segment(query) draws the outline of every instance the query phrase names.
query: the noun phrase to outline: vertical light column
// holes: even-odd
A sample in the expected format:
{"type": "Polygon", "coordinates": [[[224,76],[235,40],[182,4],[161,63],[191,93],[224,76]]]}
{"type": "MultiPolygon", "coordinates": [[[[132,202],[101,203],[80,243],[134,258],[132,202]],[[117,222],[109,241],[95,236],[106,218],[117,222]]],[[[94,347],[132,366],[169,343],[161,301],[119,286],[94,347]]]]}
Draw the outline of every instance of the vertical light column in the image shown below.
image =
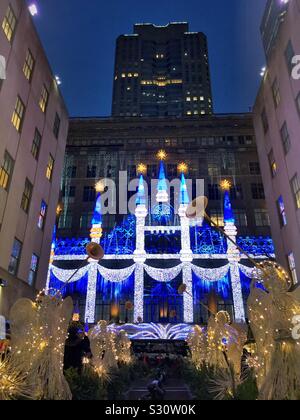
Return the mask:
{"type": "Polygon", "coordinates": [[[186,286],[186,293],[183,294],[184,318],[184,322],[187,323],[193,323],[194,321],[194,315],[193,294],[193,288],[192,273],[191,264],[187,262],[183,264],[182,276],[183,274],[183,282],[186,286]]]}
{"type": "Polygon", "coordinates": [[[98,262],[95,261],[90,263],[88,273],[88,278],[87,293],[86,297],[85,318],[85,322],[89,323],[93,323],[95,322],[95,318],[96,296],[97,283],[98,273],[98,262]]]}
{"type": "Polygon", "coordinates": [[[134,322],[137,322],[144,319],[144,268],[143,263],[139,262],[136,263],[135,274],[135,278],[134,299],[134,322]]]}
{"type": "Polygon", "coordinates": [[[230,262],[230,272],[232,289],[233,297],[235,320],[238,323],[244,323],[245,321],[245,311],[243,299],[241,282],[240,277],[240,271],[238,262],[230,262]]]}

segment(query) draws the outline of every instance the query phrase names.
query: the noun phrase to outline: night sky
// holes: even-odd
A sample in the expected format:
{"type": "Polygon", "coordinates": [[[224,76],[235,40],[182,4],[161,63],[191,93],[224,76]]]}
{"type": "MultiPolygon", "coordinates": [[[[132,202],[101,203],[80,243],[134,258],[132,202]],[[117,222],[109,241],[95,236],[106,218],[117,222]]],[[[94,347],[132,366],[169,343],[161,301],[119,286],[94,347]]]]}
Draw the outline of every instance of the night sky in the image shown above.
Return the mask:
{"type": "Polygon", "coordinates": [[[178,22],[186,21],[190,23],[190,31],[203,31],[208,37],[209,52],[215,112],[219,113],[248,111],[253,104],[260,81],[260,70],[265,61],[259,31],[260,23],[266,0],[109,0],[36,0],[40,14],[34,18],[43,44],[54,72],[62,78],[62,91],[71,116],[106,116],[111,114],[112,88],[115,40],[119,34],[132,33],[133,24],[143,22],[164,25],[171,21],[178,22]]]}

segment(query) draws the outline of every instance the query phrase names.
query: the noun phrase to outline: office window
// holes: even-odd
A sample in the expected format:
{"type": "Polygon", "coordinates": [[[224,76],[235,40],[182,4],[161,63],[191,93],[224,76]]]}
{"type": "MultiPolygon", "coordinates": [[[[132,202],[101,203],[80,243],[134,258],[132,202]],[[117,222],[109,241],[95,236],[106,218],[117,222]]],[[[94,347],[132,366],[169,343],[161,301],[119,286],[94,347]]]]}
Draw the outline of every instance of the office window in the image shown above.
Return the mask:
{"type": "Polygon", "coordinates": [[[218,184],[209,184],[208,187],[208,191],[209,199],[212,200],[220,200],[221,198],[221,196],[219,186],[218,184]]]}
{"type": "Polygon", "coordinates": [[[13,10],[11,6],[9,5],[2,23],[2,28],[9,42],[11,42],[13,38],[15,32],[17,20],[13,10]]]}
{"type": "Polygon", "coordinates": [[[278,107],[280,103],[281,98],[280,93],[280,91],[278,81],[276,78],[272,86],[273,99],[274,101],[275,107],[278,107]]]}
{"type": "Polygon", "coordinates": [[[263,184],[259,183],[253,183],[252,185],[251,183],[252,198],[258,200],[266,199],[265,198],[265,194],[263,184]]]}
{"type": "Polygon", "coordinates": [[[287,219],[285,207],[284,201],[282,196],[281,195],[277,201],[277,205],[279,216],[281,226],[283,227],[287,225],[287,219]]]}
{"type": "Polygon", "coordinates": [[[38,160],[41,143],[42,137],[38,130],[36,128],[35,132],[32,145],[31,152],[33,157],[37,160],[38,160]]]}
{"type": "Polygon", "coordinates": [[[46,170],[46,177],[50,182],[52,179],[53,172],[54,166],[54,162],[55,162],[51,154],[49,157],[49,158],[46,170]]]}
{"type": "Polygon", "coordinates": [[[224,216],[222,211],[220,210],[211,210],[210,215],[211,219],[217,226],[222,227],[224,226],[224,216]]]}
{"type": "Polygon", "coordinates": [[[298,280],[297,276],[295,260],[293,252],[288,255],[288,261],[291,274],[293,280],[293,284],[296,285],[298,284],[298,280]]]}
{"type": "Polygon", "coordinates": [[[33,71],[34,69],[35,61],[32,54],[30,50],[28,50],[26,56],[26,57],[23,68],[23,72],[26,78],[29,82],[32,80],[33,71]]]}
{"type": "Polygon", "coordinates": [[[12,250],[9,264],[8,271],[10,274],[15,275],[17,274],[20,260],[21,256],[22,248],[22,242],[15,238],[14,241],[12,250]]]}
{"type": "Polygon", "coordinates": [[[230,194],[231,200],[239,200],[243,199],[243,191],[242,186],[241,184],[237,184],[230,188],[230,194]]]}
{"type": "Polygon", "coordinates": [[[264,131],[264,133],[268,133],[267,132],[269,128],[269,124],[267,114],[265,109],[264,108],[261,114],[261,118],[264,131]]]}
{"type": "Polygon", "coordinates": [[[18,95],[14,111],[12,117],[11,121],[13,125],[19,133],[21,130],[25,112],[25,107],[20,97],[18,95]]]}
{"type": "Polygon", "coordinates": [[[71,213],[67,212],[67,213],[61,215],[59,219],[59,223],[58,225],[59,229],[71,229],[72,227],[73,218],[71,213]]]}
{"type": "Polygon", "coordinates": [[[300,180],[298,176],[299,175],[295,175],[291,181],[291,187],[293,192],[296,205],[297,209],[300,209],[300,180]]]}
{"type": "Polygon", "coordinates": [[[285,56],[287,67],[288,67],[289,75],[291,75],[293,68],[293,64],[292,62],[293,58],[295,55],[294,49],[291,41],[290,40],[286,48],[285,52],[285,56]]]}
{"type": "Polygon", "coordinates": [[[0,187],[1,187],[7,191],[9,190],[9,188],[13,172],[14,166],[14,161],[7,151],[6,151],[4,156],[4,160],[2,165],[0,168],[0,187]]]}
{"type": "Polygon", "coordinates": [[[59,136],[60,126],[61,121],[59,116],[56,112],[55,119],[53,128],[53,132],[56,138],[57,140],[59,136]]]}
{"type": "Polygon", "coordinates": [[[87,168],[87,178],[96,178],[97,168],[97,167],[93,165],[91,167],[90,164],[87,168]]]}
{"type": "Polygon", "coordinates": [[[67,168],[66,175],[69,178],[75,178],[77,174],[77,167],[75,166],[70,166],[67,168]]]}
{"type": "Polygon", "coordinates": [[[268,211],[265,209],[255,209],[254,212],[255,218],[255,222],[257,227],[269,227],[270,225],[270,220],[268,211]]]}
{"type": "Polygon", "coordinates": [[[47,205],[45,201],[43,200],[41,203],[39,216],[38,221],[38,228],[42,230],[44,229],[44,227],[46,219],[47,209],[47,205]]]}
{"type": "Polygon", "coordinates": [[[291,146],[290,138],[288,128],[286,123],[284,123],[281,129],[280,134],[281,132],[281,137],[284,150],[285,154],[288,154],[289,150],[290,150],[291,146]]]}
{"type": "Polygon", "coordinates": [[[260,167],[259,162],[249,162],[249,170],[251,175],[260,175],[261,171],[260,172],[260,167]]]}
{"type": "Polygon", "coordinates": [[[84,187],[83,196],[83,201],[86,202],[94,202],[96,198],[96,194],[95,189],[93,186],[86,186],[84,187]]]}
{"type": "Polygon", "coordinates": [[[236,210],[234,211],[235,223],[237,227],[247,227],[248,225],[248,221],[246,211],[242,210],[236,210]]]}
{"type": "Polygon", "coordinates": [[[274,178],[276,176],[277,172],[277,165],[274,154],[273,150],[271,150],[268,156],[269,164],[271,172],[272,177],[274,178]]]}
{"type": "Polygon", "coordinates": [[[29,274],[28,279],[28,283],[31,287],[32,286],[35,284],[38,268],[39,261],[39,257],[35,254],[32,254],[31,260],[29,274]]]}
{"type": "Polygon", "coordinates": [[[28,213],[31,201],[32,196],[33,186],[28,179],[26,179],[23,194],[21,204],[21,208],[27,213],[28,213]]]}
{"type": "Polygon", "coordinates": [[[67,189],[66,189],[65,185],[62,190],[62,194],[64,198],[65,197],[74,198],[76,194],[76,188],[75,186],[71,186],[67,189]]]}
{"type": "Polygon", "coordinates": [[[48,103],[49,95],[48,91],[45,85],[44,85],[42,89],[41,95],[39,103],[40,109],[41,109],[43,113],[45,113],[47,108],[48,103]]]}
{"type": "Polygon", "coordinates": [[[87,230],[91,228],[91,224],[93,216],[93,213],[91,212],[86,212],[88,213],[83,213],[81,217],[80,218],[80,229],[84,229],[87,230]]]}

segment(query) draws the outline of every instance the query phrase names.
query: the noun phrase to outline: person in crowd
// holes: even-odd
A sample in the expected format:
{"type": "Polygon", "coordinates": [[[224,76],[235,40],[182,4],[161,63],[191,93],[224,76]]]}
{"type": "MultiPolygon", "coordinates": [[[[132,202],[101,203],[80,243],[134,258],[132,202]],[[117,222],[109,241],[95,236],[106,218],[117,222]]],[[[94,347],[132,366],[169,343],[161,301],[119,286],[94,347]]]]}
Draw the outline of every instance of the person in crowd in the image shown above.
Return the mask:
{"type": "Polygon", "coordinates": [[[91,357],[90,343],[88,337],[84,333],[84,332],[79,330],[77,326],[71,326],[68,331],[69,335],[67,340],[65,344],[64,363],[64,370],[71,368],[77,369],[81,371],[83,364],[83,357],[91,357]]]}

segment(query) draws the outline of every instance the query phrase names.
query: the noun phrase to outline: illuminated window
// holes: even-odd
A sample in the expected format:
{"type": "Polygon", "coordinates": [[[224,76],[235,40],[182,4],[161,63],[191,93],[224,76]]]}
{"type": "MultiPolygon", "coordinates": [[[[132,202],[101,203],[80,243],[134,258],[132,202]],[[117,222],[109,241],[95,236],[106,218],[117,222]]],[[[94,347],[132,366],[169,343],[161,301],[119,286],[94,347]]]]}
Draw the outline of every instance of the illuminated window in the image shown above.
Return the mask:
{"type": "Polygon", "coordinates": [[[44,85],[42,89],[41,95],[39,103],[40,109],[41,109],[43,113],[45,113],[47,108],[49,96],[49,93],[45,85],[44,85]]]}
{"type": "Polygon", "coordinates": [[[187,111],[187,115],[192,115],[192,112],[191,111],[187,111]]]}
{"type": "Polygon", "coordinates": [[[55,162],[51,154],[49,157],[49,158],[46,170],[46,178],[50,181],[51,181],[53,173],[54,166],[54,162],[55,162]]]}
{"type": "Polygon", "coordinates": [[[18,95],[14,111],[12,117],[12,123],[18,132],[20,132],[22,128],[22,125],[24,117],[25,111],[25,107],[22,101],[18,95]]]}
{"type": "MultiPolygon", "coordinates": [[[[200,96],[200,101],[204,101],[204,96],[200,96]]],[[[212,101],[210,100],[209,100],[210,102],[212,101]]]]}
{"type": "Polygon", "coordinates": [[[35,254],[32,254],[30,267],[28,279],[28,283],[31,287],[32,286],[35,284],[37,272],[38,270],[39,257],[35,254]]]}
{"type": "Polygon", "coordinates": [[[11,6],[9,5],[5,16],[2,23],[2,28],[9,42],[11,42],[16,28],[16,24],[17,22],[16,17],[11,6]]]}
{"type": "Polygon", "coordinates": [[[282,196],[281,195],[277,201],[277,205],[280,222],[281,226],[283,227],[287,225],[287,219],[285,207],[284,201],[282,196]]]}
{"type": "Polygon", "coordinates": [[[0,187],[1,187],[7,191],[9,190],[9,188],[12,176],[14,165],[14,161],[7,151],[6,150],[4,157],[4,161],[1,167],[0,168],[0,187]]]}
{"type": "Polygon", "coordinates": [[[38,228],[42,230],[44,229],[45,221],[46,220],[47,206],[46,202],[43,200],[41,203],[39,216],[38,221],[38,228]]]}
{"type": "Polygon", "coordinates": [[[40,148],[42,137],[38,130],[36,128],[33,141],[31,151],[33,157],[37,160],[38,160],[40,148]]]}
{"type": "Polygon", "coordinates": [[[270,225],[270,220],[268,212],[266,209],[255,209],[254,211],[256,226],[259,227],[269,227],[270,225]]]}
{"type": "Polygon", "coordinates": [[[198,101],[198,97],[193,97],[193,101],[195,102],[198,101]]]}
{"type": "Polygon", "coordinates": [[[295,175],[291,181],[291,186],[293,193],[295,201],[295,202],[297,209],[300,209],[300,180],[298,176],[299,175],[295,175]]]}
{"type": "Polygon", "coordinates": [[[55,134],[56,139],[58,139],[59,135],[61,121],[59,116],[56,112],[54,123],[53,130],[54,136],[55,134]]]}
{"type": "Polygon", "coordinates": [[[288,260],[289,266],[293,281],[294,285],[296,285],[298,284],[298,280],[297,276],[295,260],[293,252],[288,255],[288,260]]]}
{"type": "Polygon", "coordinates": [[[201,113],[201,115],[205,115],[206,113],[206,112],[202,110],[201,113]]]}
{"type": "Polygon", "coordinates": [[[23,68],[23,72],[25,76],[28,81],[31,81],[35,62],[32,54],[30,50],[28,50],[23,68]]]}
{"type": "Polygon", "coordinates": [[[280,91],[278,81],[276,78],[272,86],[273,99],[274,101],[275,107],[278,107],[280,103],[281,98],[280,93],[280,91]]]}
{"type": "Polygon", "coordinates": [[[9,264],[8,271],[10,274],[15,275],[17,274],[20,260],[21,256],[22,248],[22,242],[15,238],[14,241],[12,250],[9,264]]]}
{"type": "Polygon", "coordinates": [[[191,97],[187,97],[186,100],[188,102],[192,101],[191,100],[191,97]]]}
{"type": "Polygon", "coordinates": [[[32,196],[33,186],[28,179],[26,179],[23,193],[22,198],[21,204],[21,208],[27,213],[29,212],[30,205],[32,196]]]}
{"type": "Polygon", "coordinates": [[[225,226],[224,225],[224,216],[222,211],[220,210],[211,210],[210,216],[212,221],[218,226],[221,227],[225,226]]]}
{"type": "Polygon", "coordinates": [[[277,172],[277,165],[274,154],[273,150],[271,150],[268,156],[269,162],[271,172],[273,179],[276,176],[277,172]]]}

